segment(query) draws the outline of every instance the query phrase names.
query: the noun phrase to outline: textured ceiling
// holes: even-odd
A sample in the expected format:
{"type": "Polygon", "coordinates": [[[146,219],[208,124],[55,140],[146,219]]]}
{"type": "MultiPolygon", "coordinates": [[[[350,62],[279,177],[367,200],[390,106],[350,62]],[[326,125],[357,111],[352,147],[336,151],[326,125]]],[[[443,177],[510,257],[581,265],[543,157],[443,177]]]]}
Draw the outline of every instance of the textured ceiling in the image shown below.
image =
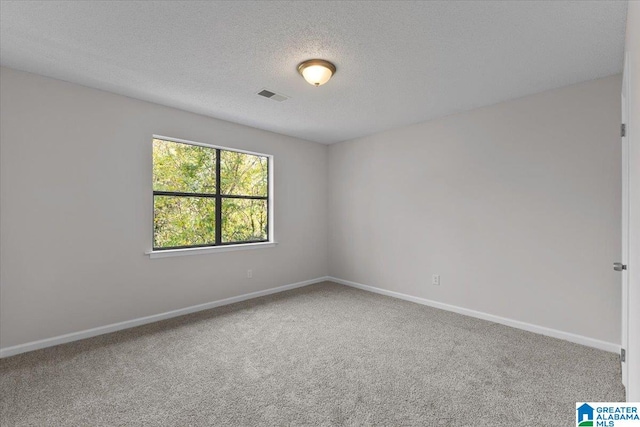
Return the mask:
{"type": "Polygon", "coordinates": [[[557,87],[621,72],[627,2],[508,1],[440,2],[240,2],[153,2],[1,1],[0,6],[0,61],[3,65],[313,141],[333,143],[557,87]],[[328,84],[315,89],[297,74],[296,67],[300,61],[316,57],[334,61],[338,72],[328,84]],[[280,103],[256,95],[263,87],[289,97],[280,103]]]}

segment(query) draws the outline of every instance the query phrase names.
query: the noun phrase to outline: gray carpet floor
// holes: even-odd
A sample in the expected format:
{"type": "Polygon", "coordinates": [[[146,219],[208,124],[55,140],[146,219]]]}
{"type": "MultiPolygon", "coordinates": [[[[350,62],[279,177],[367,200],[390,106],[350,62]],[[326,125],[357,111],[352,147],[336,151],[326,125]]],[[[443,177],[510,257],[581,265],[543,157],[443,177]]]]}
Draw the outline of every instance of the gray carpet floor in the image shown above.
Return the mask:
{"type": "Polygon", "coordinates": [[[488,322],[330,283],[320,284],[0,360],[0,418],[2,426],[467,426],[575,426],[575,401],[624,401],[617,355],[488,322]]]}

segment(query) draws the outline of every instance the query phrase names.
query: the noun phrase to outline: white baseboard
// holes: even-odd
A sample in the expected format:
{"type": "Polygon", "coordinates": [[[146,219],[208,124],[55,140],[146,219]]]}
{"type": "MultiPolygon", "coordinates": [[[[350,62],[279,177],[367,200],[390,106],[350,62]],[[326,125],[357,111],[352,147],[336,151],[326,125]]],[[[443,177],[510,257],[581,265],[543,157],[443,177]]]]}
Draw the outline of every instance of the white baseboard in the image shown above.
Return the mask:
{"type": "Polygon", "coordinates": [[[328,276],[318,278],[250,293],[215,301],[158,314],[76,332],[17,345],[0,349],[0,358],[4,358],[31,351],[80,340],[134,327],[167,319],[209,309],[281,292],[329,280],[328,276]]]}
{"type": "Polygon", "coordinates": [[[333,277],[329,277],[327,280],[344,285],[375,293],[408,301],[477,318],[539,334],[552,337],[614,353],[620,353],[621,346],[620,345],[583,336],[511,319],[448,304],[383,289],[354,282],[333,277]]]}
{"type": "Polygon", "coordinates": [[[80,340],[163,320],[200,311],[222,306],[281,292],[325,281],[329,281],[367,291],[469,316],[540,334],[607,351],[615,353],[620,353],[620,345],[566,332],[489,314],[439,302],[332,277],[322,277],[250,293],[149,316],[58,336],[0,349],[0,359],[31,351],[80,340]]]}

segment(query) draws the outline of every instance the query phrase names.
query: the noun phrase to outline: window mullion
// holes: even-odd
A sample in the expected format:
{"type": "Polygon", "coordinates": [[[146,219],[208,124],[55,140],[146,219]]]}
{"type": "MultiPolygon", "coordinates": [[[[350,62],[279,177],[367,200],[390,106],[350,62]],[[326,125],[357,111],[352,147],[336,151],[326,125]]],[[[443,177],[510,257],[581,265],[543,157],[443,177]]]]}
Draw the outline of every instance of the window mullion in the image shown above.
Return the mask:
{"type": "Polygon", "coordinates": [[[222,208],[221,185],[221,150],[216,148],[216,207],[215,205],[216,213],[216,229],[215,234],[216,240],[215,244],[220,245],[222,241],[222,208]]]}
{"type": "Polygon", "coordinates": [[[152,192],[154,196],[163,196],[186,197],[190,197],[209,198],[213,198],[217,197],[216,194],[206,193],[198,193],[182,192],[164,191],[156,190],[152,192]]]}

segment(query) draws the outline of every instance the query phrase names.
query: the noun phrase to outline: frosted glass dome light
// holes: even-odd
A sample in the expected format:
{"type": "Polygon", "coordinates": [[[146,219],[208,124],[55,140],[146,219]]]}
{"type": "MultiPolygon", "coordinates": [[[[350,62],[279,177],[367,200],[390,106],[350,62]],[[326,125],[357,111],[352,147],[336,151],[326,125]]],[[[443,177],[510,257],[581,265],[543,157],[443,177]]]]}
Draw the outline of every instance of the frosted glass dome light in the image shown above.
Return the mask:
{"type": "Polygon", "coordinates": [[[308,83],[317,87],[326,83],[336,72],[336,66],[327,61],[318,59],[312,59],[302,62],[298,67],[298,71],[308,83]]]}

